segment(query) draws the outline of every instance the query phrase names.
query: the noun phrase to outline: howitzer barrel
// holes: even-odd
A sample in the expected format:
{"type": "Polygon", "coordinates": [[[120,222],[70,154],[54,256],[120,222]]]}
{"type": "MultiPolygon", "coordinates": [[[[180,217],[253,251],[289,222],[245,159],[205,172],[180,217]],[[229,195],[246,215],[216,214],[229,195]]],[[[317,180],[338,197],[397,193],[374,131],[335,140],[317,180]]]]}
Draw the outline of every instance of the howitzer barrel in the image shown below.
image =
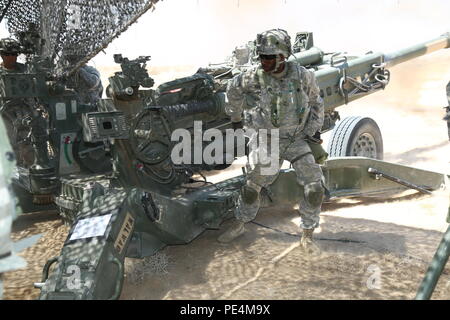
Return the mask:
{"type": "Polygon", "coordinates": [[[396,51],[389,53],[384,55],[384,60],[386,63],[386,67],[391,67],[403,62],[416,58],[423,55],[431,53],[438,50],[446,48],[450,48],[450,32],[444,34],[437,38],[418,44],[396,51]]]}
{"type": "Polygon", "coordinates": [[[200,113],[206,112],[210,113],[210,112],[215,110],[215,105],[214,101],[208,100],[206,101],[192,102],[184,104],[173,105],[164,107],[164,109],[169,115],[173,115],[174,117],[179,118],[200,113]]]}
{"type": "MultiPolygon", "coordinates": [[[[440,37],[396,51],[386,54],[380,52],[372,53],[368,53],[359,57],[349,57],[338,55],[335,59],[330,61],[330,67],[326,68],[321,68],[315,71],[315,75],[319,86],[321,90],[321,95],[324,101],[326,112],[331,112],[337,107],[355,100],[382,89],[389,83],[390,73],[386,69],[401,63],[438,50],[450,47],[450,33],[446,33],[440,37]]],[[[326,127],[321,129],[324,132],[332,127],[326,127]]]]}
{"type": "Polygon", "coordinates": [[[293,56],[288,60],[296,60],[300,65],[304,66],[314,64],[321,63],[324,55],[324,52],[318,48],[314,47],[313,48],[293,54],[293,56]]]}
{"type": "Polygon", "coordinates": [[[180,118],[201,113],[208,113],[212,115],[216,115],[224,112],[224,99],[225,101],[224,93],[218,93],[213,97],[204,101],[198,101],[181,104],[165,106],[164,105],[163,109],[169,115],[176,118],[180,118]]]}

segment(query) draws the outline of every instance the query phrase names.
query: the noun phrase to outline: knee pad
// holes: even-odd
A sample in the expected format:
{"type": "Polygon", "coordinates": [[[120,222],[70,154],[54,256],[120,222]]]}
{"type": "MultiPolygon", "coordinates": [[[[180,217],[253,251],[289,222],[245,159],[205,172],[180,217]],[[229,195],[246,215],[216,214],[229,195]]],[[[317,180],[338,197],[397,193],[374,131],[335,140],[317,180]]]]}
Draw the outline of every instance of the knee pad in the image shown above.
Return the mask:
{"type": "Polygon", "coordinates": [[[241,188],[241,192],[242,200],[247,204],[252,204],[257,200],[258,196],[258,191],[253,188],[246,185],[245,185],[241,188]]]}
{"type": "Polygon", "coordinates": [[[324,193],[324,189],[320,180],[316,182],[313,182],[305,185],[304,188],[305,199],[308,203],[310,206],[315,207],[319,206],[322,204],[324,193]]]}

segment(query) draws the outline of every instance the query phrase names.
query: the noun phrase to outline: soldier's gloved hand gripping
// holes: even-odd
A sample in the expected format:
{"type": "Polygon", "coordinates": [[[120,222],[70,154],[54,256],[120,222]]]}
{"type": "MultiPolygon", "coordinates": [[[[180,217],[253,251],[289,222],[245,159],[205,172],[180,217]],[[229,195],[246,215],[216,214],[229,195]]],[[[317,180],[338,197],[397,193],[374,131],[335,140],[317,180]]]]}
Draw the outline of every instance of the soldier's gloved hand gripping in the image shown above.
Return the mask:
{"type": "Polygon", "coordinates": [[[307,140],[313,143],[320,144],[324,143],[323,142],[322,138],[321,140],[321,135],[320,131],[318,131],[312,136],[307,136],[307,140]]]}

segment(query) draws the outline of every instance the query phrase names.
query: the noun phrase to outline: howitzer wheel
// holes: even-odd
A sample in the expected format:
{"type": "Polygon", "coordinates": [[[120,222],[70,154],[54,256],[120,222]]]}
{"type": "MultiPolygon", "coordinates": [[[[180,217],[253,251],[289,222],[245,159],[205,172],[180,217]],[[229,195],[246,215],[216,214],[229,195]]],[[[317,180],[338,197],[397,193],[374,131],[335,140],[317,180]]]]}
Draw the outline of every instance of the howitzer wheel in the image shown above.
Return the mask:
{"type": "Polygon", "coordinates": [[[383,158],[383,144],[381,132],[378,126],[374,120],[368,117],[352,116],[345,118],[339,122],[332,132],[332,136],[328,145],[328,152],[330,157],[358,156],[382,160],[383,158]]]}

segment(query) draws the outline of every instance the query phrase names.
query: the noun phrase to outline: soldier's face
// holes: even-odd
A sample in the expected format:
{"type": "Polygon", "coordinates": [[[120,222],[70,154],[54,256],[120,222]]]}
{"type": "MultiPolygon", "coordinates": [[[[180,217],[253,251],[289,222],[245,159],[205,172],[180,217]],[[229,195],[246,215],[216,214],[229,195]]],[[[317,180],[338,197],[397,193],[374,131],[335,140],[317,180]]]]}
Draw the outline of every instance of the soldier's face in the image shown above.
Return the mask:
{"type": "Polygon", "coordinates": [[[262,67],[265,72],[271,72],[275,70],[276,64],[276,55],[259,55],[262,67]]]}
{"type": "Polygon", "coordinates": [[[17,56],[16,54],[12,54],[2,53],[1,56],[2,59],[5,67],[8,68],[14,68],[17,61],[17,56]]]}

